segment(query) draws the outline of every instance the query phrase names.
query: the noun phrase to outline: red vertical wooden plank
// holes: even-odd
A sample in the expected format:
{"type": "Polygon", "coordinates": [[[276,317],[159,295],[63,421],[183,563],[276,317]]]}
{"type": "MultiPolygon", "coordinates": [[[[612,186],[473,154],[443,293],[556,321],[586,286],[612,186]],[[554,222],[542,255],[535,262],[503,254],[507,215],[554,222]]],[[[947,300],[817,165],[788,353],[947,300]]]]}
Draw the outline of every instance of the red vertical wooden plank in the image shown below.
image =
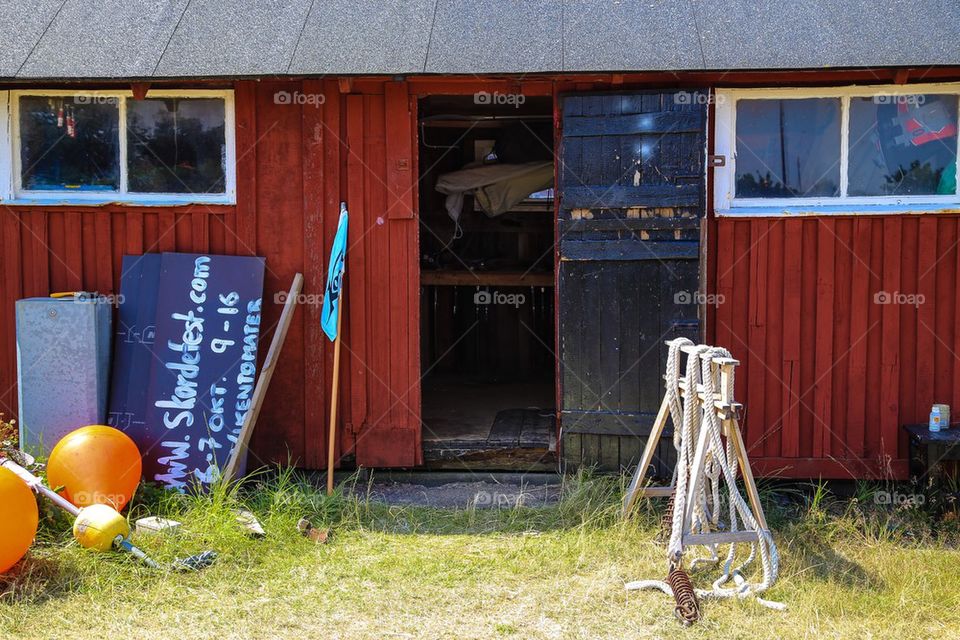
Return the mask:
{"type": "MultiPolygon", "coordinates": [[[[237,255],[238,237],[236,207],[234,207],[231,213],[222,217],[223,238],[222,242],[223,248],[223,253],[227,255],[237,255]]],[[[242,188],[246,189],[246,185],[242,188]]]]}
{"type": "Polygon", "coordinates": [[[181,252],[193,252],[193,232],[192,217],[188,214],[178,210],[175,214],[174,234],[176,251],[181,252]]]}
{"type": "Polygon", "coordinates": [[[799,359],[800,372],[799,435],[799,456],[808,458],[813,456],[814,438],[814,412],[816,374],[815,363],[815,356],[817,344],[816,336],[817,288],[818,225],[816,219],[803,220],[803,244],[801,257],[802,273],[801,287],[802,291],[801,307],[800,350],[801,355],[799,359]]]}
{"type": "Polygon", "coordinates": [[[417,123],[419,117],[417,96],[408,95],[408,113],[411,124],[410,131],[410,144],[413,167],[410,173],[410,186],[413,210],[417,216],[417,222],[412,231],[411,257],[408,261],[408,272],[407,287],[415,317],[411,320],[413,327],[408,337],[408,353],[410,372],[415,385],[409,395],[410,419],[414,434],[415,464],[423,464],[422,432],[422,394],[421,387],[422,379],[420,314],[421,308],[419,215],[419,186],[420,182],[419,163],[419,140],[417,123]]]}
{"type": "Polygon", "coordinates": [[[64,216],[64,232],[66,241],[64,248],[64,260],[66,267],[67,282],[66,289],[75,291],[83,289],[82,236],[82,219],[81,214],[71,211],[67,211],[64,216]]]}
{"type": "Polygon", "coordinates": [[[410,219],[414,218],[413,207],[413,191],[417,182],[413,174],[412,128],[406,82],[385,82],[384,93],[386,120],[385,140],[386,144],[386,171],[388,195],[388,217],[392,219],[410,219]]]}
{"type": "MultiPolygon", "coordinates": [[[[351,232],[348,240],[346,285],[348,310],[344,327],[348,333],[350,352],[349,363],[350,395],[341,394],[341,407],[349,408],[355,431],[365,425],[365,388],[363,381],[377,372],[370,372],[366,354],[366,342],[368,335],[365,329],[366,285],[364,281],[365,272],[360,249],[364,241],[367,202],[365,190],[365,185],[370,169],[364,154],[364,141],[367,134],[365,123],[368,99],[360,95],[349,95],[346,99],[347,188],[346,198],[351,224],[351,232]]],[[[369,440],[377,436],[362,431],[358,437],[368,442],[357,442],[357,457],[361,458],[361,446],[370,446],[369,440]]],[[[343,451],[344,438],[338,438],[338,459],[343,451]]]]}
{"type": "Polygon", "coordinates": [[[833,401],[831,427],[826,436],[829,440],[825,446],[825,455],[838,458],[849,458],[849,452],[845,444],[847,432],[847,405],[850,355],[851,295],[852,274],[854,258],[853,253],[853,219],[847,218],[838,220],[835,225],[836,240],[835,247],[834,308],[833,373],[833,401]]]}
{"type": "MultiPolygon", "coordinates": [[[[377,291],[382,291],[390,285],[389,269],[377,273],[369,266],[373,258],[369,249],[372,235],[384,225],[386,177],[385,172],[385,120],[384,101],[382,95],[367,95],[355,103],[361,112],[348,116],[347,132],[354,168],[350,172],[361,171],[356,180],[350,174],[348,192],[350,198],[361,203],[354,234],[350,242],[356,273],[351,294],[356,300],[356,316],[351,326],[357,333],[351,403],[353,429],[358,432],[361,425],[381,426],[383,422],[392,427],[389,414],[372,415],[374,401],[371,391],[371,381],[375,379],[384,381],[383,396],[379,399],[390,407],[396,401],[397,390],[387,367],[375,362],[374,353],[389,352],[390,331],[387,318],[377,311],[388,307],[376,305],[373,301],[377,291]]],[[[368,431],[364,436],[364,448],[387,446],[385,434],[368,431]]],[[[389,257],[389,246],[384,246],[384,259],[389,257]]]]}
{"type": "Polygon", "coordinates": [[[49,291],[67,291],[68,287],[66,283],[67,278],[66,271],[66,264],[64,258],[65,249],[64,210],[53,210],[47,215],[48,233],[49,275],[49,291]]]}
{"type": "Polygon", "coordinates": [[[833,348],[835,277],[835,241],[834,220],[827,218],[816,219],[817,230],[816,305],[816,342],[814,352],[814,420],[812,456],[816,458],[828,456],[830,452],[830,430],[834,428],[832,417],[833,372],[835,364],[833,348]]]}
{"type": "MultiPolygon", "coordinates": [[[[919,418],[917,409],[918,405],[916,396],[917,382],[918,315],[917,309],[905,305],[900,307],[900,358],[901,362],[899,394],[900,400],[900,421],[905,422],[914,422],[919,418]]],[[[917,255],[919,243],[919,217],[910,217],[902,218],[901,231],[900,287],[905,292],[916,294],[918,290],[919,263],[917,255]]]]}
{"type": "Polygon", "coordinates": [[[129,212],[124,215],[126,223],[126,238],[125,253],[131,255],[138,255],[143,253],[144,239],[143,214],[139,212],[129,212]]]}
{"type": "Polygon", "coordinates": [[[110,257],[112,278],[112,282],[116,283],[118,288],[122,272],[122,255],[126,253],[127,221],[127,216],[124,210],[111,207],[109,210],[109,215],[111,220],[110,257]]]}
{"type": "Polygon", "coordinates": [[[771,226],[768,236],[767,268],[769,281],[767,306],[768,322],[765,346],[766,377],[765,412],[765,432],[763,437],[764,455],[771,457],[780,457],[784,412],[786,408],[783,404],[785,382],[782,377],[780,363],[782,362],[783,290],[779,283],[783,283],[784,267],[785,220],[774,219],[769,222],[771,226]]]}
{"type": "Polygon", "coordinates": [[[781,455],[785,457],[797,457],[799,453],[799,419],[800,385],[799,375],[800,343],[802,228],[803,220],[785,221],[783,263],[783,329],[782,333],[783,349],[780,373],[783,419],[781,447],[781,455]]]}
{"type": "Polygon", "coordinates": [[[251,81],[238,81],[235,86],[236,157],[236,174],[237,190],[235,219],[236,254],[241,255],[257,255],[256,213],[257,199],[258,147],[260,136],[269,136],[272,125],[265,125],[262,132],[258,126],[257,101],[257,91],[258,83],[251,81]]]}
{"type": "MultiPolygon", "coordinates": [[[[881,376],[878,400],[880,404],[879,421],[880,443],[880,454],[894,458],[898,458],[899,422],[899,380],[900,306],[895,304],[882,305],[881,351],[880,356],[881,376]]],[[[901,219],[891,216],[883,220],[883,258],[882,291],[901,291],[900,274],[901,244],[901,219]]]]}
{"type": "Polygon", "coordinates": [[[164,209],[159,213],[159,236],[156,243],[156,252],[171,252],[176,250],[176,216],[173,211],[164,209]]]}
{"type": "Polygon", "coordinates": [[[884,269],[883,218],[872,218],[871,223],[870,280],[869,288],[870,296],[868,307],[868,335],[866,341],[867,347],[866,386],[868,391],[864,411],[864,458],[872,462],[879,460],[881,445],[881,400],[871,391],[881,388],[882,372],[882,312],[885,305],[876,303],[876,292],[883,288],[882,278],[884,269]]]}
{"type": "MultiPolygon", "coordinates": [[[[325,191],[323,229],[324,240],[323,259],[326,260],[338,220],[340,202],[346,200],[346,176],[345,165],[347,158],[345,140],[346,123],[343,112],[346,99],[339,94],[338,83],[336,79],[330,79],[324,84],[328,101],[325,105],[325,115],[324,130],[328,140],[324,147],[324,162],[325,168],[324,183],[325,191]]],[[[333,350],[329,348],[328,342],[324,344],[324,393],[320,395],[325,412],[329,404],[325,391],[331,388],[333,369],[333,350]]],[[[327,452],[327,440],[324,436],[320,453],[322,466],[326,468],[327,452]]],[[[324,413],[324,434],[326,434],[328,415],[324,413]]],[[[325,274],[325,265],[320,265],[321,280],[325,274]]],[[[324,285],[321,281],[317,286],[321,292],[324,285]]],[[[352,437],[349,446],[354,446],[352,437]]]]}
{"type": "Polygon", "coordinates": [[[209,252],[209,223],[211,216],[206,212],[196,212],[190,214],[192,229],[191,235],[192,239],[191,250],[196,253],[205,253],[209,252]]]}
{"type": "Polygon", "coordinates": [[[714,325],[714,344],[728,349],[744,365],[737,370],[737,387],[741,402],[747,399],[749,360],[751,346],[748,339],[749,309],[739,298],[748,294],[750,261],[749,254],[749,223],[732,219],[719,220],[716,227],[718,255],[717,260],[716,291],[718,304],[711,308],[714,325]]]}
{"type": "Polygon", "coordinates": [[[82,273],[83,281],[83,288],[91,290],[96,289],[97,271],[97,261],[95,220],[98,214],[91,212],[77,212],[81,219],[81,233],[82,261],[83,269],[82,273]]]}
{"type": "MultiPolygon", "coordinates": [[[[294,276],[303,267],[303,222],[301,106],[274,100],[277,92],[295,93],[302,90],[298,82],[261,82],[258,87],[256,109],[258,129],[262,134],[256,145],[257,174],[255,210],[265,214],[255,216],[256,252],[266,259],[261,336],[262,344],[269,344],[283,308],[275,294],[287,290],[294,276]]],[[[270,390],[265,399],[264,412],[272,429],[256,431],[254,453],[262,459],[290,459],[299,464],[303,463],[304,439],[303,313],[296,313],[287,333],[284,352],[299,356],[285,360],[283,366],[276,369],[270,390]]],[[[265,353],[265,349],[260,352],[261,361],[265,353]]],[[[240,251],[253,247],[249,244],[240,251]]]]}
{"type": "Polygon", "coordinates": [[[143,219],[144,241],[143,239],[144,253],[153,253],[159,250],[158,246],[160,233],[159,228],[159,212],[152,211],[144,215],[143,219]]]}
{"type": "Polygon", "coordinates": [[[0,311],[0,327],[3,331],[3,363],[2,374],[3,386],[0,390],[0,409],[7,420],[16,417],[17,408],[16,377],[17,370],[15,336],[15,302],[22,297],[22,273],[23,265],[21,228],[21,215],[11,210],[0,210],[2,218],[3,264],[1,303],[4,305],[0,311]]]}
{"type": "Polygon", "coordinates": [[[31,258],[30,269],[23,274],[28,277],[29,289],[26,295],[35,296],[45,296],[52,292],[50,288],[49,270],[50,252],[48,244],[47,213],[39,210],[30,213],[26,218],[31,258]]]}
{"type": "Polygon", "coordinates": [[[936,348],[934,352],[934,403],[949,403],[952,395],[952,383],[950,376],[954,363],[960,356],[953,350],[954,328],[953,306],[947,303],[956,295],[957,274],[954,269],[955,263],[954,253],[960,238],[957,233],[957,219],[937,216],[935,220],[937,248],[935,296],[931,299],[926,299],[923,304],[930,304],[934,306],[936,348]]]}
{"type": "Polygon", "coordinates": [[[872,220],[865,218],[859,218],[854,221],[853,255],[851,289],[849,360],[848,398],[846,410],[847,426],[844,451],[834,453],[843,457],[862,458],[864,454],[864,442],[867,364],[867,339],[869,306],[873,304],[873,293],[869,290],[870,278],[870,259],[872,220]]]}
{"type": "MultiPolygon", "coordinates": [[[[729,305],[733,307],[732,326],[734,330],[734,338],[729,347],[734,357],[742,362],[736,373],[737,393],[743,395],[750,386],[752,371],[750,367],[749,353],[753,348],[749,341],[750,314],[749,305],[741,301],[734,302],[734,298],[749,294],[750,262],[748,255],[751,249],[750,240],[750,221],[736,221],[734,237],[734,251],[735,261],[734,268],[733,289],[728,296],[724,298],[724,306],[729,305]]],[[[762,369],[758,375],[764,375],[762,369]]]]}
{"type": "Polygon", "coordinates": [[[716,283],[716,291],[725,301],[729,300],[731,304],[723,304],[716,309],[715,320],[715,343],[734,351],[736,347],[733,343],[733,326],[734,271],[736,261],[739,257],[734,250],[734,234],[736,221],[732,219],[725,219],[718,222],[717,234],[718,268],[716,283]]]}
{"type": "Polygon", "coordinates": [[[412,174],[411,121],[406,84],[401,82],[386,82],[384,90],[386,129],[387,209],[390,220],[390,309],[395,321],[391,326],[390,363],[390,381],[395,392],[401,395],[392,412],[393,425],[411,429],[419,426],[419,416],[412,416],[410,397],[419,393],[419,372],[411,370],[411,350],[416,354],[419,334],[419,309],[416,294],[410,285],[410,263],[416,260],[414,252],[416,241],[417,225],[413,217],[412,192],[416,187],[416,179],[412,174]]]}
{"type": "MultiPolygon", "coordinates": [[[[953,300],[953,318],[952,318],[954,333],[953,350],[954,357],[952,365],[952,378],[953,388],[951,408],[953,412],[960,412],[960,357],[956,354],[960,354],[960,295],[955,293],[951,296],[953,300]]],[[[956,273],[960,273],[960,247],[958,247],[954,256],[954,261],[952,266],[956,273]]],[[[955,417],[951,416],[951,422],[960,422],[960,415],[955,417]]],[[[901,409],[901,415],[905,414],[901,409]]]]}
{"type": "MultiPolygon", "coordinates": [[[[305,424],[304,461],[309,468],[319,468],[326,464],[323,458],[326,429],[325,421],[324,346],[326,338],[320,327],[320,301],[324,286],[325,241],[323,224],[324,220],[325,188],[324,177],[326,144],[336,144],[336,136],[328,136],[324,128],[326,111],[337,103],[334,96],[325,96],[323,107],[302,109],[303,204],[304,304],[301,308],[304,318],[304,416],[305,424]]],[[[308,95],[324,95],[324,86],[321,80],[304,80],[303,92],[308,95]]]]}
{"type": "Polygon", "coordinates": [[[208,249],[211,254],[229,255],[226,243],[226,229],[227,231],[225,216],[218,214],[209,214],[208,237],[208,249]]]}
{"type": "Polygon", "coordinates": [[[745,443],[749,453],[757,455],[763,452],[763,439],[770,424],[766,422],[765,407],[767,371],[768,366],[765,360],[766,342],[768,282],[768,250],[770,223],[764,219],[754,219],[749,222],[751,250],[749,258],[750,269],[749,294],[749,326],[748,335],[750,348],[748,354],[748,365],[751,371],[748,394],[745,398],[746,402],[746,414],[745,418],[746,430],[745,443]]]}
{"type": "Polygon", "coordinates": [[[917,316],[917,330],[916,392],[917,412],[926,415],[936,401],[934,393],[935,384],[934,377],[935,350],[943,347],[937,343],[935,313],[937,245],[937,219],[933,216],[922,216],[919,221],[917,262],[918,266],[917,293],[922,296],[923,304],[918,305],[917,316]]]}
{"type": "Polygon", "coordinates": [[[406,83],[388,82],[385,86],[386,136],[387,145],[386,154],[388,188],[388,211],[391,218],[391,271],[395,280],[391,289],[391,308],[398,309],[406,320],[406,325],[394,326],[393,343],[391,347],[391,380],[403,394],[393,417],[398,425],[411,428],[419,424],[419,416],[413,416],[411,398],[419,393],[419,372],[411,369],[411,355],[417,353],[419,341],[419,306],[416,302],[418,289],[411,289],[410,270],[411,261],[416,262],[415,253],[417,227],[413,217],[413,191],[416,187],[416,179],[412,174],[411,121],[406,83]]]}
{"type": "MultiPolygon", "coordinates": [[[[387,222],[386,214],[388,196],[384,161],[379,157],[370,157],[369,171],[374,172],[366,193],[367,205],[371,211],[368,228],[364,230],[369,251],[369,272],[377,275],[366,293],[370,310],[390,309],[390,275],[391,263],[390,242],[392,222],[387,222]]],[[[395,426],[393,415],[394,407],[402,401],[401,391],[391,383],[390,352],[388,345],[392,339],[390,325],[391,314],[371,313],[369,317],[369,332],[372,342],[367,358],[370,373],[366,380],[369,390],[368,418],[371,425],[395,426]]],[[[370,120],[378,125],[368,131],[368,152],[373,153],[376,145],[384,143],[385,112],[381,103],[375,115],[371,114],[370,120]]]]}

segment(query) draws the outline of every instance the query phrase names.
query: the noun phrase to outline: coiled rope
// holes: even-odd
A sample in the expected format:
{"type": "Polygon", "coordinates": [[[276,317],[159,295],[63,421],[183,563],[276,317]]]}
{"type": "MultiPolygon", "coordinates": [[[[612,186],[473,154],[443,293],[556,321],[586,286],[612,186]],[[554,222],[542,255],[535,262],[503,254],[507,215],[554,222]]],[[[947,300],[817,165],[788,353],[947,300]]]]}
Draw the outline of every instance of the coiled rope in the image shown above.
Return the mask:
{"type": "MultiPolygon", "coordinates": [[[[698,606],[690,604],[689,578],[682,569],[684,520],[690,496],[691,533],[706,533],[720,530],[721,483],[725,485],[729,520],[728,531],[751,530],[757,532],[757,542],[752,542],[749,556],[734,569],[736,543],[730,543],[721,575],[709,589],[692,589],[697,597],[717,599],[754,597],[760,605],[784,611],[784,604],[759,598],[759,594],[769,589],[777,580],[779,568],[779,555],[771,534],[760,526],[750,507],[737,488],[738,463],[734,445],[728,437],[725,447],[722,437],[722,421],[712,404],[705,407],[697,393],[702,387],[704,397],[712,400],[720,390],[720,378],[714,359],[732,357],[726,349],[697,345],[682,337],[670,342],[667,362],[665,393],[674,427],[673,443],[677,451],[677,463],[673,473],[672,524],[667,552],[670,571],[667,581],[645,580],[627,583],[627,590],[656,589],[676,598],[676,616],[687,625],[700,616],[698,606]],[[693,466],[697,443],[704,428],[707,438],[703,474],[697,475],[693,466]],[[758,556],[762,566],[761,582],[749,582],[743,574],[758,556]],[[680,363],[683,347],[688,347],[687,364],[683,381],[687,394],[682,396],[680,381],[680,363]],[[726,586],[732,580],[735,586],[726,586]]],[[[718,563],[717,545],[708,545],[709,557],[696,558],[690,563],[691,569],[702,563],[718,563]]]]}

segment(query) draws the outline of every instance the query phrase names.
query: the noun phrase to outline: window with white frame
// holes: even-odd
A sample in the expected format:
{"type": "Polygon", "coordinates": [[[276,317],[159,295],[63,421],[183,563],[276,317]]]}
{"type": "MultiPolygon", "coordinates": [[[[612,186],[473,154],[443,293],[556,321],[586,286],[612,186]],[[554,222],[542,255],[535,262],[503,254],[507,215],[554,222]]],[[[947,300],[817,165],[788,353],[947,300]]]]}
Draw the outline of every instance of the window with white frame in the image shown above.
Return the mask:
{"type": "Polygon", "coordinates": [[[839,213],[955,210],[960,204],[958,188],[958,109],[960,84],[868,87],[718,90],[716,97],[716,153],[725,157],[724,165],[714,169],[715,203],[719,214],[839,213]]]}
{"type": "Polygon", "coordinates": [[[44,204],[122,202],[149,204],[186,203],[231,203],[235,201],[235,162],[233,96],[231,91],[150,91],[144,99],[134,99],[132,93],[121,91],[8,91],[4,96],[9,117],[5,123],[10,143],[6,148],[0,184],[3,188],[3,201],[44,204]]]}

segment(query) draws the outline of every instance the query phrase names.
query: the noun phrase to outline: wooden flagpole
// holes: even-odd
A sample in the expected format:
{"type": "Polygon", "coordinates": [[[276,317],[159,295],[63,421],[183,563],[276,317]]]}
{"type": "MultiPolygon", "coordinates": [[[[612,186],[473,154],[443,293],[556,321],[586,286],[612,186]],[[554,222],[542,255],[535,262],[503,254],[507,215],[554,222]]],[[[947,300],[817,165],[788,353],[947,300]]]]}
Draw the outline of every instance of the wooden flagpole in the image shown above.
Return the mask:
{"type": "Polygon", "coordinates": [[[345,298],[342,294],[343,288],[341,283],[341,293],[338,307],[337,330],[337,335],[334,345],[334,356],[329,431],[328,452],[327,495],[331,496],[334,491],[334,473],[337,415],[340,366],[340,351],[342,336],[341,329],[345,303],[345,298]]]}

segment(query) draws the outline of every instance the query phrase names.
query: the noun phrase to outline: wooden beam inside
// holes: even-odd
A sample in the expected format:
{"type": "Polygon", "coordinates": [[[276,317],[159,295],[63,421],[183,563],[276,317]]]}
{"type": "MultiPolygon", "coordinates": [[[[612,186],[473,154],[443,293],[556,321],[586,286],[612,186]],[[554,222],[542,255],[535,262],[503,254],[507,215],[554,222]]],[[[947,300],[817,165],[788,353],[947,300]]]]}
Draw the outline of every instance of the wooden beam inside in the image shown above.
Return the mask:
{"type": "Polygon", "coordinates": [[[481,272],[462,270],[421,271],[421,285],[448,286],[502,286],[529,287],[533,286],[546,287],[554,286],[554,273],[526,273],[518,271],[481,272]]]}

